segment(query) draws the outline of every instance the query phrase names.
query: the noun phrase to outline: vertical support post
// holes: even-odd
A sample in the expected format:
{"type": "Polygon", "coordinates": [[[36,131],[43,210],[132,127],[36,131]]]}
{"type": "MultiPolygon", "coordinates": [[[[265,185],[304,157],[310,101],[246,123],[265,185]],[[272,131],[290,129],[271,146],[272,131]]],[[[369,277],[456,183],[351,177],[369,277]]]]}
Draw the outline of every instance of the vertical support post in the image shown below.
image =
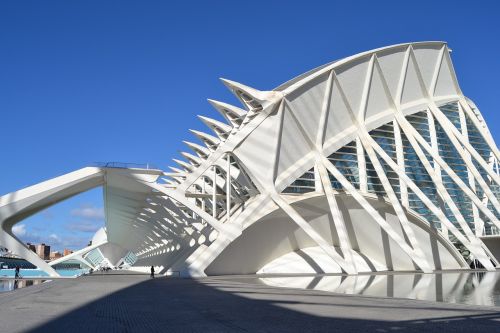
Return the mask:
{"type": "MultiPolygon", "coordinates": [[[[421,138],[423,148],[427,150],[431,154],[432,158],[440,164],[455,182],[459,186],[466,192],[466,186],[460,178],[454,174],[454,173],[441,158],[438,154],[435,154],[431,147],[428,147],[428,144],[402,115],[397,114],[397,119],[419,159],[434,183],[436,184],[436,188],[440,197],[446,202],[456,220],[462,229],[465,235],[470,241],[469,249],[483,265],[487,270],[495,270],[487,254],[483,249],[484,245],[480,239],[475,236],[463,216],[461,212],[442,183],[440,179],[437,178],[429,161],[418,142],[416,138],[421,138]]],[[[442,214],[444,210],[440,210],[442,214]]],[[[466,159],[463,160],[467,163],[466,159]]]]}
{"type": "Polygon", "coordinates": [[[323,186],[320,178],[320,174],[318,170],[319,166],[318,167],[318,162],[316,162],[314,168],[314,174],[315,186],[315,190],[316,192],[320,192],[323,190],[323,186]]]}
{"type": "Polygon", "coordinates": [[[215,218],[216,218],[217,214],[217,206],[216,202],[217,198],[217,186],[216,184],[217,180],[217,176],[216,167],[217,166],[213,165],[212,190],[212,217],[215,218]]]}
{"type": "MultiPolygon", "coordinates": [[[[483,235],[484,223],[482,219],[480,218],[477,206],[471,202],[473,214],[475,234],[478,237],[483,235]]],[[[469,140],[467,125],[466,118],[462,106],[458,102],[458,110],[461,128],[461,131],[467,143],[469,140]]],[[[476,194],[476,189],[474,177],[469,167],[467,167],[467,171],[468,183],[472,191],[476,194]]],[[[470,154],[467,150],[464,150],[464,154],[469,161],[472,161],[470,154]]]]}
{"type": "Polygon", "coordinates": [[[359,178],[360,186],[360,191],[364,193],[368,192],[367,183],[367,179],[366,164],[364,150],[361,141],[359,137],[357,137],[356,140],[357,155],[358,165],[359,178]]]}
{"type": "MultiPolygon", "coordinates": [[[[496,217],[477,196],[450,167],[439,155],[434,152],[427,142],[407,121],[404,117],[398,118],[398,119],[406,128],[414,139],[431,155],[433,160],[437,162],[440,166],[452,179],[461,189],[474,203],[483,214],[487,217],[496,225],[500,226],[500,222],[496,217]]],[[[483,181],[483,177],[474,173],[477,171],[472,163],[468,160],[464,154],[462,157],[466,164],[473,174],[476,179],[483,181]]],[[[426,155],[422,155],[422,162],[427,161],[426,155]]],[[[464,153],[461,150],[457,150],[460,154],[464,153]]],[[[463,230],[469,230],[467,225],[463,230]]],[[[420,146],[415,150],[421,151],[420,146]]],[[[443,215],[441,209],[439,214],[443,215]]],[[[451,231],[449,224],[447,228],[451,231]]],[[[437,181],[434,183],[438,184],[437,181]]]]}
{"type": "Polygon", "coordinates": [[[339,246],[342,251],[343,257],[347,260],[346,264],[351,265],[351,269],[357,273],[357,269],[352,251],[352,247],[349,238],[343,215],[338,206],[336,197],[332,188],[331,182],[326,169],[321,160],[316,162],[316,172],[317,172],[328,202],[332,218],[339,240],[339,246]]]}
{"type": "Polygon", "coordinates": [[[361,133],[360,138],[365,146],[365,150],[371,161],[377,175],[386,193],[389,200],[392,204],[394,210],[399,220],[406,237],[414,251],[414,253],[418,260],[414,262],[425,272],[432,272],[432,268],[425,257],[425,255],[412,229],[405,212],[396,195],[388,178],[387,177],[381,164],[369,141],[363,136],[368,134],[361,133]]]}
{"type": "Polygon", "coordinates": [[[227,218],[226,221],[229,222],[230,220],[231,198],[231,176],[230,172],[231,164],[231,155],[228,153],[226,154],[227,160],[226,182],[226,214],[227,218]]]}
{"type": "MultiPolygon", "coordinates": [[[[405,166],[403,146],[402,142],[401,131],[399,125],[396,120],[393,120],[394,136],[395,140],[396,156],[397,164],[401,169],[405,170],[405,166]]],[[[400,178],[399,184],[400,186],[401,202],[403,207],[409,208],[408,191],[406,183],[400,178]]]]}
{"type": "MultiPolygon", "coordinates": [[[[431,141],[431,148],[434,154],[439,155],[439,151],[437,139],[437,134],[435,125],[435,121],[431,111],[428,109],[426,113],[428,120],[429,133],[431,141]]],[[[433,165],[435,174],[441,185],[442,185],[442,177],[441,168],[435,159],[433,165]]],[[[444,224],[440,223],[441,233],[447,238],[449,238],[449,232],[447,228],[444,224]]],[[[438,195],[437,199],[439,206],[442,211],[447,211],[442,197],[438,195]]]]}
{"type": "MultiPolygon", "coordinates": [[[[206,200],[205,196],[206,192],[206,177],[204,176],[201,177],[202,181],[202,209],[205,213],[206,211],[206,200]]],[[[205,221],[202,217],[202,223],[205,223],[205,221]]]]}
{"type": "Polygon", "coordinates": [[[380,227],[380,228],[386,232],[388,236],[392,238],[402,251],[406,253],[412,261],[424,271],[427,271],[427,264],[418,254],[414,249],[410,247],[404,239],[380,214],[372,205],[370,205],[363,195],[359,192],[356,189],[332,163],[322,156],[323,164],[327,169],[341,184],[350,195],[357,201],[360,206],[366,210],[380,227]]]}

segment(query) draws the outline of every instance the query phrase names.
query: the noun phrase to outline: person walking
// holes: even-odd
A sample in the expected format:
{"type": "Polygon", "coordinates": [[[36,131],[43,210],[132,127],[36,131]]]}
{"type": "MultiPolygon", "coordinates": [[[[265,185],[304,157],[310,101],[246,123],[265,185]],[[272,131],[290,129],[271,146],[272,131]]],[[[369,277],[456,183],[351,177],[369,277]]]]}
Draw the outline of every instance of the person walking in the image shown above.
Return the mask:
{"type": "Polygon", "coordinates": [[[16,265],[15,270],[15,277],[16,279],[20,277],[20,266],[18,265],[16,265]]]}
{"type": "Polygon", "coordinates": [[[154,278],[155,271],[154,266],[151,266],[150,272],[151,271],[150,277],[153,278],[154,278]]]}

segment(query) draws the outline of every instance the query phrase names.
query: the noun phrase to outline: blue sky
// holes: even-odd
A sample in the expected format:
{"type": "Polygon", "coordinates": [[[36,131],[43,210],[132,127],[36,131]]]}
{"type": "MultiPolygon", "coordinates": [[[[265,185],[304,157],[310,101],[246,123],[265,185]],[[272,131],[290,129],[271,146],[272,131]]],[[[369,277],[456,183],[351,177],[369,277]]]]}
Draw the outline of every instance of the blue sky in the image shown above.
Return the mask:
{"type": "MultiPolygon", "coordinates": [[[[237,102],[217,78],[224,77],[264,90],[273,88],[299,74],[330,61],[370,49],[403,42],[429,40],[445,40],[453,50],[452,58],[464,93],[474,100],[481,110],[496,138],[499,128],[496,97],[500,88],[500,43],[500,6],[497,1],[295,1],[186,1],[176,4],[163,1],[1,1],[0,6],[0,135],[1,142],[0,195],[100,161],[151,163],[165,169],[184,147],[181,140],[195,140],[188,132],[189,128],[205,130],[204,125],[196,118],[197,114],[219,117],[205,100],[211,98],[232,103],[237,102]]],[[[102,223],[102,190],[93,190],[49,209],[27,220],[16,228],[22,240],[47,241],[58,249],[83,247],[102,223]]]]}

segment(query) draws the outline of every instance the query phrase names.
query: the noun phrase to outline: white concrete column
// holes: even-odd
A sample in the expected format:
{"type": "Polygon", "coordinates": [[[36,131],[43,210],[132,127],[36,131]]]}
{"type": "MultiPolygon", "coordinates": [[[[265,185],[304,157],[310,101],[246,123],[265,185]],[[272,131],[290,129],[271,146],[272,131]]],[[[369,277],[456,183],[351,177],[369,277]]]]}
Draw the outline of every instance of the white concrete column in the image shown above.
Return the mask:
{"type": "Polygon", "coordinates": [[[423,260],[420,257],[405,241],[380,214],[376,209],[371,206],[361,193],[355,189],[355,188],[342,174],[328,159],[322,158],[323,163],[328,170],[342,185],[346,190],[359,204],[363,208],[372,216],[375,222],[379,225],[381,229],[385,231],[389,237],[393,239],[400,249],[405,252],[412,261],[424,271],[428,273],[429,269],[427,263],[423,260]]]}
{"type": "MultiPolygon", "coordinates": [[[[393,120],[394,136],[395,140],[396,156],[398,166],[402,169],[405,170],[404,152],[403,147],[400,127],[397,121],[393,120]]],[[[406,183],[400,178],[399,179],[401,202],[404,208],[409,208],[408,191],[406,183]]]]}
{"type": "Polygon", "coordinates": [[[212,217],[215,218],[216,218],[217,214],[217,206],[216,202],[217,198],[217,186],[216,184],[217,180],[217,176],[216,167],[214,164],[213,168],[212,187],[212,217]]]}
{"type": "MultiPolygon", "coordinates": [[[[439,148],[437,140],[437,136],[434,118],[431,111],[427,109],[426,114],[427,114],[429,131],[431,142],[431,148],[434,154],[439,155],[439,148]]],[[[433,165],[436,176],[436,178],[442,186],[442,177],[441,168],[435,159],[433,165]]],[[[441,231],[446,238],[450,237],[449,236],[449,232],[447,228],[444,224],[440,223],[441,231]]],[[[442,196],[437,199],[440,200],[439,204],[441,209],[444,211],[445,207],[442,196]]]]}
{"type": "MultiPolygon", "coordinates": [[[[484,223],[480,217],[477,206],[471,202],[474,222],[475,229],[475,233],[478,237],[483,235],[484,223]]],[[[458,103],[458,111],[460,120],[461,130],[462,133],[467,142],[469,141],[466,117],[460,103],[458,103]]],[[[476,189],[474,177],[470,169],[467,166],[467,171],[468,183],[472,191],[476,194],[476,189]]],[[[471,161],[471,156],[465,149],[464,154],[468,161],[471,161]]]]}
{"type": "Polygon", "coordinates": [[[231,156],[228,152],[226,155],[227,160],[226,181],[226,215],[227,217],[226,221],[229,222],[230,220],[231,200],[231,175],[230,171],[231,167],[231,156]]]}
{"type": "Polygon", "coordinates": [[[367,183],[367,178],[366,163],[365,158],[364,149],[361,143],[361,141],[358,136],[356,139],[356,149],[357,153],[358,167],[360,186],[360,191],[365,193],[368,192],[367,183]]]}
{"type": "MultiPolygon", "coordinates": [[[[202,209],[205,213],[206,211],[206,200],[205,196],[206,192],[206,177],[204,176],[201,177],[202,181],[202,209]]],[[[202,223],[205,223],[204,219],[202,217],[202,223]]]]}
{"type": "Polygon", "coordinates": [[[410,244],[414,251],[415,258],[413,258],[414,262],[425,272],[432,272],[432,268],[431,266],[425,257],[424,253],[411,227],[404,210],[400,203],[384,170],[368,140],[365,137],[370,135],[366,132],[362,132],[360,137],[364,144],[368,156],[386,193],[388,198],[392,205],[402,227],[408,239],[410,244]]]}
{"type": "Polygon", "coordinates": [[[357,272],[357,270],[352,252],[352,246],[350,242],[349,237],[345,223],[342,213],[339,208],[332,188],[329,176],[325,167],[320,160],[316,164],[318,175],[322,184],[323,188],[329,204],[330,211],[339,240],[339,245],[342,251],[344,257],[347,261],[348,264],[352,264],[352,269],[357,272]]]}

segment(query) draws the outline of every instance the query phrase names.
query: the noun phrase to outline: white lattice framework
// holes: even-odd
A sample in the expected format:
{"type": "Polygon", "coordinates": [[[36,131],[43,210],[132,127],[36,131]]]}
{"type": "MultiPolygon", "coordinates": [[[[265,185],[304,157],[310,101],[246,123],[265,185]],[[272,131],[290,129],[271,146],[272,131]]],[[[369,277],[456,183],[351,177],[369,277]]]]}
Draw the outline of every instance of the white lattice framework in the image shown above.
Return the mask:
{"type": "MultiPolygon", "coordinates": [[[[157,266],[164,272],[199,276],[207,274],[277,272],[283,267],[289,272],[306,262],[324,272],[336,271],[354,274],[363,271],[374,271],[415,269],[429,272],[438,269],[469,267],[457,248],[471,253],[465,259],[476,259],[489,270],[499,263],[480,238],[486,234],[495,233],[500,224],[498,149],[478,109],[460,90],[446,44],[440,41],[396,45],[366,52],[325,65],[304,74],[271,91],[260,91],[229,80],[222,81],[243,104],[243,108],[212,100],[208,100],[227,122],[199,117],[215,134],[191,131],[203,144],[184,141],[193,152],[182,152],[183,160],[175,159],[176,164],[158,180],[136,176],[127,178],[128,185],[112,186],[125,182],[123,175],[104,181],[105,193],[108,240],[137,255],[136,266],[157,266]]],[[[12,220],[5,231],[11,235],[12,220]]]]}
{"type": "MultiPolygon", "coordinates": [[[[216,230],[225,234],[208,247],[215,250],[209,254],[206,262],[211,262],[216,254],[249,225],[249,214],[237,210],[239,203],[232,205],[231,200],[240,199],[228,188],[220,187],[226,206],[221,215],[217,213],[217,195],[210,185],[220,177],[223,185],[233,169],[227,163],[229,156],[238,163],[237,169],[243,169],[258,192],[246,206],[259,208],[266,204],[273,209],[281,209],[326,253],[348,273],[356,272],[351,255],[352,249],[335,197],[339,192],[331,186],[331,175],[341,184],[342,190],[352,196],[375,220],[414,262],[417,267],[425,271],[433,270],[414,234],[407,217],[409,209],[408,190],[412,191],[438,219],[438,231],[445,240],[450,238],[466,247],[485,267],[492,269],[495,261],[479,237],[484,233],[485,218],[498,229],[498,195],[492,191],[491,184],[498,184],[498,150],[476,106],[463,95],[457,82],[450,58],[450,52],[445,43],[432,42],[398,45],[367,52],[332,63],[307,73],[271,91],[259,91],[232,81],[222,80],[242,102],[246,110],[211,100],[211,104],[228,120],[228,125],[202,116],[203,121],[213,130],[216,136],[193,131],[205,144],[207,148],[191,143],[186,144],[194,150],[196,156],[183,153],[189,162],[177,161],[181,169],[172,168],[167,190],[155,185],[158,190],[173,198],[172,193],[176,193],[178,202],[190,201],[188,197],[195,196],[193,189],[199,192],[196,207],[188,207],[216,230]],[[315,171],[315,191],[326,195],[335,227],[339,235],[339,252],[334,249],[289,203],[294,200],[281,193],[290,183],[312,167],[315,171]],[[437,198],[428,197],[406,173],[401,135],[405,136],[437,188],[439,198],[449,206],[454,223],[436,203],[437,198]],[[384,189],[388,203],[393,207],[404,232],[404,237],[390,226],[365,198],[368,194],[366,162],[368,156],[384,189]],[[461,121],[469,119],[479,131],[491,151],[491,158],[487,161],[469,144],[466,125],[459,131],[438,107],[449,102],[457,102],[461,121]],[[327,157],[347,143],[356,141],[360,183],[357,189],[327,157]],[[463,180],[439,154],[435,123],[440,125],[465,163],[469,177],[463,180]],[[473,203],[474,221],[467,221],[443,184],[441,172],[446,173],[473,203]],[[370,131],[386,123],[394,125],[397,160],[392,159],[370,135],[370,131]],[[405,117],[419,111],[427,112],[431,142],[426,141],[405,117]],[[396,194],[382,166],[382,162],[399,175],[400,193],[396,194]],[[221,170],[220,175],[213,172],[214,168],[221,170]],[[487,180],[480,174],[487,171],[487,180]],[[476,184],[482,193],[477,195],[476,184]],[[202,216],[211,211],[211,216],[202,216]]],[[[207,266],[199,262],[205,255],[197,253],[197,260],[191,264],[199,270],[207,266]]],[[[153,247],[138,256],[154,251],[153,247]]]]}

